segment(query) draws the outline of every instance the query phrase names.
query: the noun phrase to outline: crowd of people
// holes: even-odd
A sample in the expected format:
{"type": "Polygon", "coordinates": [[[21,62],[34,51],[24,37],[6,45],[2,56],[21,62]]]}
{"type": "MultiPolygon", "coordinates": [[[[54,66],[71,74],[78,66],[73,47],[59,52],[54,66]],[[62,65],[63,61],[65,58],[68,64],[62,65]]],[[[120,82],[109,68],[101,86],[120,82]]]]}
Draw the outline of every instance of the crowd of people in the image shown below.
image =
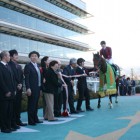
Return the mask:
{"type": "Polygon", "coordinates": [[[81,58],[77,59],[73,58],[69,60],[69,65],[65,66],[63,70],[61,68],[61,62],[58,60],[49,60],[49,57],[46,56],[41,59],[41,66],[38,65],[38,60],[40,56],[38,52],[34,51],[30,52],[28,56],[29,56],[30,62],[26,64],[23,70],[20,64],[18,64],[18,54],[17,50],[11,50],[9,51],[2,51],[0,55],[1,59],[0,64],[0,126],[1,132],[6,133],[10,133],[20,128],[20,126],[26,126],[27,124],[22,122],[20,117],[22,96],[23,86],[23,78],[25,82],[26,93],[28,100],[27,110],[28,120],[28,125],[34,126],[38,123],[43,123],[43,121],[39,119],[37,114],[38,110],[38,103],[40,96],[43,100],[43,114],[44,120],[53,121],[57,121],[56,117],[61,117],[59,116],[64,115],[63,112],[68,111],[68,113],[75,114],[85,111],[81,108],[83,99],[85,96],[85,101],[86,111],[93,111],[94,110],[90,105],[90,98],[86,78],[89,72],[96,69],[86,69],[84,66],[85,59],[81,58]],[[74,105],[74,93],[73,95],[74,78],[78,78],[78,84],[79,96],[76,108],[74,105]]]}
{"type": "Polygon", "coordinates": [[[130,79],[130,77],[124,78],[127,76],[124,75],[120,77],[119,82],[119,91],[121,96],[126,96],[127,95],[132,96],[130,95],[135,95],[136,93],[135,86],[136,88],[136,83],[134,79],[130,79]]]}
{"type": "MultiPolygon", "coordinates": [[[[94,71],[100,71],[94,67],[89,69],[85,68],[84,64],[85,60],[82,58],[76,59],[74,58],[70,59],[69,64],[62,69],[61,68],[61,61],[57,60],[50,60],[48,56],[42,57],[40,66],[38,65],[40,54],[35,51],[30,52],[28,56],[30,60],[30,62],[26,64],[23,70],[20,64],[18,64],[18,54],[17,50],[12,50],[8,51],[2,51],[0,55],[1,59],[0,64],[0,126],[1,132],[6,133],[10,133],[17,130],[22,126],[30,125],[34,126],[38,123],[43,123],[43,121],[38,119],[38,101],[41,96],[43,103],[43,116],[44,120],[50,121],[55,121],[59,120],[55,117],[67,116],[69,113],[76,114],[85,111],[81,108],[83,99],[85,99],[85,105],[86,111],[91,111],[95,110],[90,106],[90,97],[86,78],[90,72],[94,71]],[[27,108],[28,124],[21,121],[21,115],[20,117],[21,110],[21,106],[23,87],[23,81],[25,82],[26,92],[28,103],[27,108]],[[74,81],[76,77],[78,81],[77,83],[77,87],[79,95],[77,102],[77,107],[74,106],[74,92],[73,88],[75,84],[74,81]]],[[[116,86],[119,86],[120,95],[126,95],[126,91],[131,96],[131,88],[135,95],[135,82],[134,80],[130,82],[130,77],[125,80],[124,76],[123,76],[116,86]]],[[[106,41],[101,41],[100,45],[103,47],[100,51],[100,55],[104,57],[108,63],[109,63],[115,68],[112,62],[112,52],[111,48],[106,46],[106,41]]]]}

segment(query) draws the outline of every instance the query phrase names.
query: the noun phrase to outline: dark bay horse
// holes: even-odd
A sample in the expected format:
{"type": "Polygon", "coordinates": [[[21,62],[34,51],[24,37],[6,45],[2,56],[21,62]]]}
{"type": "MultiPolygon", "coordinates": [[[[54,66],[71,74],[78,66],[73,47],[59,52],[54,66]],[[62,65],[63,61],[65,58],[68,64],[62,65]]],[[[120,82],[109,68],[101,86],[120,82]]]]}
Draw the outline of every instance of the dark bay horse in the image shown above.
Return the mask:
{"type": "Polygon", "coordinates": [[[99,76],[100,82],[99,86],[98,101],[98,106],[96,107],[100,108],[101,106],[101,98],[106,96],[107,94],[109,97],[109,107],[112,108],[113,108],[112,100],[112,96],[115,96],[115,103],[118,103],[117,99],[118,91],[117,93],[118,89],[118,83],[115,83],[119,81],[117,79],[120,73],[120,70],[118,66],[116,65],[112,66],[106,62],[106,60],[99,55],[99,53],[96,54],[93,54],[93,59],[94,67],[98,69],[99,71],[99,76]]]}

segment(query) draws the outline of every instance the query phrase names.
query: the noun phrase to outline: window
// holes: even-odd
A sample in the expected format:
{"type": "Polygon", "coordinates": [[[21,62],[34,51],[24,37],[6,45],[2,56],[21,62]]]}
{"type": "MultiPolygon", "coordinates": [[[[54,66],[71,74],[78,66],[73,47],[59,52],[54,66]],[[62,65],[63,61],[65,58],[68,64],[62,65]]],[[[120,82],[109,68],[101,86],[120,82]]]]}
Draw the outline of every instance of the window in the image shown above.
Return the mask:
{"type": "Polygon", "coordinates": [[[10,36],[9,36],[5,34],[1,34],[0,37],[0,49],[3,50],[8,50],[9,51],[11,49],[10,44],[11,44],[10,41],[10,36]]]}
{"type": "Polygon", "coordinates": [[[15,49],[19,51],[20,49],[20,39],[21,38],[12,36],[10,37],[11,41],[11,49],[15,49]]]}
{"type": "Polygon", "coordinates": [[[32,51],[37,51],[37,41],[30,40],[29,45],[29,49],[30,53],[32,51]]]}
{"type": "Polygon", "coordinates": [[[20,38],[20,52],[25,53],[29,53],[29,40],[28,39],[20,38]]]}

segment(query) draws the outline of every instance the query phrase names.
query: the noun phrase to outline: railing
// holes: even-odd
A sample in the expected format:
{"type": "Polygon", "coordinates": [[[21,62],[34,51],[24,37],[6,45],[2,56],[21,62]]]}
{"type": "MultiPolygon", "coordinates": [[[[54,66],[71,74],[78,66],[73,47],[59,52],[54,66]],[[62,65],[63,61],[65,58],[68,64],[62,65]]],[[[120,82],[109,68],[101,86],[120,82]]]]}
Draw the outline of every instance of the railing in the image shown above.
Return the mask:
{"type": "MultiPolygon", "coordinates": [[[[87,83],[88,89],[94,92],[95,94],[99,89],[99,78],[87,77],[87,83]]],[[[76,96],[77,92],[77,81],[79,80],[75,79],[74,80],[74,85],[73,90],[74,88],[74,93],[76,96]]]]}
{"type": "Polygon", "coordinates": [[[88,89],[96,93],[99,89],[99,78],[87,77],[87,83],[88,89]]]}

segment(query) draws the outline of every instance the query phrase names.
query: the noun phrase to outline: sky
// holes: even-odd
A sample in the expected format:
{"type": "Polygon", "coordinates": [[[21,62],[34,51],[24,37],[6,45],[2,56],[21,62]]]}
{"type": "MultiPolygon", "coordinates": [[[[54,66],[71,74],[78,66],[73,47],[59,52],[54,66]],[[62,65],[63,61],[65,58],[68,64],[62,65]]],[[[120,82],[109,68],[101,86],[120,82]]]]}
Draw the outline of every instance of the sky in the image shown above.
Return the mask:
{"type": "Polygon", "coordinates": [[[140,10],[139,5],[140,7],[140,1],[138,0],[81,0],[87,3],[87,11],[88,11],[93,14],[94,17],[90,18],[87,19],[86,23],[88,23],[89,28],[95,33],[92,35],[88,35],[87,39],[89,40],[90,44],[91,47],[97,51],[101,50],[100,41],[104,40],[106,41],[106,45],[111,47],[112,48],[113,56],[113,61],[121,67],[125,70],[125,71],[130,72],[132,68],[136,73],[140,73],[140,54],[139,50],[140,44],[140,10]]]}

